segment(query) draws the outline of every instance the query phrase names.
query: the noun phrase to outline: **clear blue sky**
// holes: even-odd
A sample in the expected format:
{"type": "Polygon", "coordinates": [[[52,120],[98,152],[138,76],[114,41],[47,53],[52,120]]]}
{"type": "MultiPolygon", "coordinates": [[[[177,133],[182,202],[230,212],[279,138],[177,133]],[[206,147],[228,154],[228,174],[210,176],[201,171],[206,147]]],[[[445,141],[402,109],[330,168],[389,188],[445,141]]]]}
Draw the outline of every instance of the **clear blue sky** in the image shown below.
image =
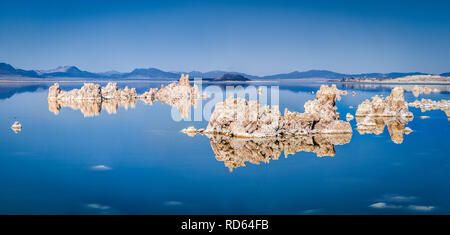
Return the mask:
{"type": "Polygon", "coordinates": [[[97,0],[83,1],[50,1],[0,0],[0,61],[9,63],[16,67],[28,69],[48,69],[63,65],[75,65],[82,69],[97,72],[113,70],[124,72],[137,68],[155,67],[170,71],[213,70],[217,69],[244,72],[257,75],[266,75],[297,70],[326,69],[344,73],[410,71],[437,73],[450,72],[450,1],[361,1],[268,1],[264,0],[254,1],[171,1],[101,1],[97,0]]]}

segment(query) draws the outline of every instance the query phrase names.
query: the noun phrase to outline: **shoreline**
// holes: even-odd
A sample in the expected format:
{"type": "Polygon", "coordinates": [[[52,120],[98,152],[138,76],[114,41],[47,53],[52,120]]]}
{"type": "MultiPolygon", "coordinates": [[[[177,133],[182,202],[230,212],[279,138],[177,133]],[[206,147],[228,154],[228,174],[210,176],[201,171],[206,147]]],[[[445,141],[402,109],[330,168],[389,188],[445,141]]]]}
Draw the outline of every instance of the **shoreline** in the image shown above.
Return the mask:
{"type": "Polygon", "coordinates": [[[356,84],[392,84],[401,85],[403,84],[408,85],[412,84],[423,85],[450,85],[450,81],[425,81],[427,82],[421,81],[378,81],[374,82],[368,81],[326,81],[329,83],[331,82],[351,84],[353,83],[356,84]]]}
{"type": "MultiPolygon", "coordinates": [[[[160,83],[167,83],[176,82],[179,80],[0,80],[0,83],[56,83],[99,83],[118,82],[116,83],[125,82],[137,82],[160,83]]],[[[277,80],[262,80],[240,81],[214,81],[202,80],[202,83],[278,83],[281,81],[277,80]]],[[[195,79],[188,82],[196,83],[195,79]]]]}
{"type": "MultiPolygon", "coordinates": [[[[355,81],[325,80],[321,81],[317,80],[301,79],[281,79],[277,80],[260,80],[238,81],[218,81],[202,80],[202,83],[220,84],[239,83],[244,84],[249,83],[281,83],[285,82],[314,83],[320,82],[318,83],[354,84],[370,84],[389,85],[389,84],[402,85],[450,85],[450,81],[385,81],[355,81]]],[[[0,79],[0,84],[5,83],[104,83],[113,82],[122,83],[131,82],[154,83],[168,83],[175,82],[178,80],[143,80],[139,79],[123,80],[67,80],[63,79],[59,80],[14,80],[0,79]]],[[[191,83],[196,83],[196,80],[190,80],[191,83]]]]}

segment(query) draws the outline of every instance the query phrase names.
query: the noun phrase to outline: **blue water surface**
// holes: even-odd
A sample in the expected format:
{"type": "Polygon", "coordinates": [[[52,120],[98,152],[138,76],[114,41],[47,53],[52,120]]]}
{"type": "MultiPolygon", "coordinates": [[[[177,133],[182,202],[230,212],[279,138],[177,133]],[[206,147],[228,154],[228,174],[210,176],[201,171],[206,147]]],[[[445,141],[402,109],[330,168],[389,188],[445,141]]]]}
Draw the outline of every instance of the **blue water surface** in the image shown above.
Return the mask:
{"type": "MultiPolygon", "coordinates": [[[[172,106],[158,102],[151,105],[138,101],[135,107],[126,109],[120,106],[116,114],[103,111],[98,116],[86,117],[78,110],[63,107],[57,115],[48,110],[47,91],[50,83],[1,83],[0,91],[0,214],[450,214],[450,147],[449,143],[450,123],[443,111],[437,110],[422,113],[420,109],[409,107],[416,117],[406,125],[414,131],[405,137],[402,144],[392,142],[387,127],[381,135],[367,134],[361,135],[356,129],[355,119],[350,122],[354,130],[350,143],[335,146],[336,155],[332,156],[318,157],[313,152],[299,152],[286,158],[282,154],[278,160],[257,164],[248,163],[231,171],[222,162],[216,159],[208,137],[200,135],[190,137],[179,131],[189,126],[207,127],[208,121],[176,121],[171,118],[172,106]],[[16,134],[10,127],[15,120],[22,122],[23,130],[16,134]],[[430,119],[419,119],[420,115],[429,115],[430,119]]],[[[280,84],[280,110],[304,111],[303,104],[316,96],[311,92],[318,90],[322,83],[289,82],[280,84]]],[[[336,104],[343,119],[346,113],[354,113],[361,102],[377,94],[386,96],[390,94],[391,87],[368,87],[337,84],[350,93],[336,104]]],[[[418,98],[407,90],[405,97],[408,102],[423,98],[436,100],[449,99],[449,92],[422,94],[418,98]]],[[[151,87],[160,87],[160,83],[119,83],[119,87],[137,87],[139,94],[151,87]]],[[[82,87],[80,83],[66,83],[60,85],[66,90],[82,87]]]]}

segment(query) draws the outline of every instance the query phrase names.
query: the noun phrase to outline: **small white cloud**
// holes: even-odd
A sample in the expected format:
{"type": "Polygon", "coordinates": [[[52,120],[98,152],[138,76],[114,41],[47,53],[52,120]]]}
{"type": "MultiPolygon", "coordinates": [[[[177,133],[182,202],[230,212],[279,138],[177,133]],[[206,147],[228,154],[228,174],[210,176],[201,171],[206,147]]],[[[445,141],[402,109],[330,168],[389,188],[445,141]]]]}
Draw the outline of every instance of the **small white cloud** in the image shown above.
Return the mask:
{"type": "Polygon", "coordinates": [[[91,204],[90,204],[85,205],[89,208],[101,210],[107,210],[111,208],[112,207],[104,205],[98,204],[93,203],[91,204]]]}
{"type": "Polygon", "coordinates": [[[372,204],[368,207],[379,209],[397,209],[402,207],[403,206],[399,205],[388,204],[384,202],[380,202],[372,204]]]}
{"type": "Polygon", "coordinates": [[[409,204],[408,209],[412,210],[421,211],[428,212],[436,208],[433,206],[424,206],[414,205],[410,205],[409,204]]]}
{"type": "Polygon", "coordinates": [[[93,170],[100,170],[104,171],[107,170],[111,170],[111,168],[107,166],[103,165],[97,165],[90,168],[93,170]]]}
{"type": "Polygon", "coordinates": [[[181,206],[183,203],[179,201],[166,201],[164,204],[168,206],[181,206]]]}

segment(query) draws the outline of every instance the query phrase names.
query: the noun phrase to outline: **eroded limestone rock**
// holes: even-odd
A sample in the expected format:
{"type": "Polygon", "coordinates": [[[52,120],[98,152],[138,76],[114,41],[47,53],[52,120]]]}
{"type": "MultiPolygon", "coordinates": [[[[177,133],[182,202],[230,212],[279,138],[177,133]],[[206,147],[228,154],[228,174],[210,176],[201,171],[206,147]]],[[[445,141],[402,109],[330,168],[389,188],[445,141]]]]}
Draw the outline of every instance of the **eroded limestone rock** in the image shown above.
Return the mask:
{"type": "Polygon", "coordinates": [[[346,115],[346,119],[348,122],[354,119],[354,116],[352,114],[348,113],[346,115]]]}
{"type": "Polygon", "coordinates": [[[381,117],[413,117],[413,115],[408,109],[408,103],[404,99],[404,92],[403,88],[399,87],[395,87],[391,92],[390,96],[389,96],[384,99],[377,95],[373,97],[371,101],[370,100],[366,100],[358,106],[355,116],[360,117],[364,116],[381,117]]]}
{"type": "Polygon", "coordinates": [[[80,88],[82,89],[74,89],[70,91],[65,91],[61,90],[58,83],[55,83],[54,85],[49,88],[49,92],[48,99],[51,100],[60,100],[64,101],[75,100],[97,100],[101,102],[102,98],[101,90],[100,85],[96,84],[88,83],[84,83],[84,85],[80,88]]]}
{"type": "Polygon", "coordinates": [[[206,98],[206,96],[200,93],[197,85],[191,86],[189,82],[189,75],[182,74],[179,83],[172,83],[166,86],[162,85],[160,89],[152,88],[148,91],[144,93],[140,96],[140,99],[147,103],[151,104],[157,100],[160,100],[162,103],[177,107],[179,111],[182,118],[189,117],[191,107],[197,107],[200,99],[206,98]]]}
{"type": "Polygon", "coordinates": [[[15,121],[11,127],[11,128],[15,133],[19,133],[22,129],[22,125],[17,121],[15,121]]]}
{"type": "MultiPolygon", "coordinates": [[[[431,110],[440,110],[444,111],[449,121],[450,121],[450,100],[446,100],[434,101],[430,99],[423,99],[419,100],[416,100],[408,105],[410,106],[421,109],[421,112],[425,112],[431,110]]],[[[422,119],[429,116],[421,116],[422,119]]]]}
{"type": "Polygon", "coordinates": [[[336,100],[340,100],[340,95],[345,95],[347,91],[339,91],[334,84],[330,87],[322,85],[320,89],[316,94],[316,99],[305,102],[305,113],[291,112],[286,109],[282,116],[277,106],[260,106],[259,101],[249,101],[231,96],[224,101],[217,103],[206,130],[202,133],[211,134],[219,134],[238,137],[251,137],[255,138],[282,136],[289,136],[313,134],[329,134],[352,133],[352,129],[349,123],[339,119],[339,114],[335,105],[336,100]]]}
{"type": "Polygon", "coordinates": [[[160,89],[152,88],[148,91],[138,96],[135,88],[128,88],[128,85],[123,89],[118,89],[117,83],[110,82],[105,86],[101,88],[99,84],[86,83],[79,89],[74,89],[70,91],[63,91],[57,82],[49,88],[48,100],[49,110],[57,115],[62,107],[69,107],[73,109],[79,109],[85,117],[95,116],[100,114],[102,107],[109,113],[116,113],[119,106],[127,109],[130,107],[134,108],[139,99],[146,103],[152,104],[154,101],[159,100],[164,103],[177,107],[180,111],[181,116],[185,117],[189,116],[191,106],[197,107],[198,100],[202,98],[197,86],[190,86],[189,81],[189,75],[182,74],[179,83],[172,83],[167,86],[160,89]]]}

